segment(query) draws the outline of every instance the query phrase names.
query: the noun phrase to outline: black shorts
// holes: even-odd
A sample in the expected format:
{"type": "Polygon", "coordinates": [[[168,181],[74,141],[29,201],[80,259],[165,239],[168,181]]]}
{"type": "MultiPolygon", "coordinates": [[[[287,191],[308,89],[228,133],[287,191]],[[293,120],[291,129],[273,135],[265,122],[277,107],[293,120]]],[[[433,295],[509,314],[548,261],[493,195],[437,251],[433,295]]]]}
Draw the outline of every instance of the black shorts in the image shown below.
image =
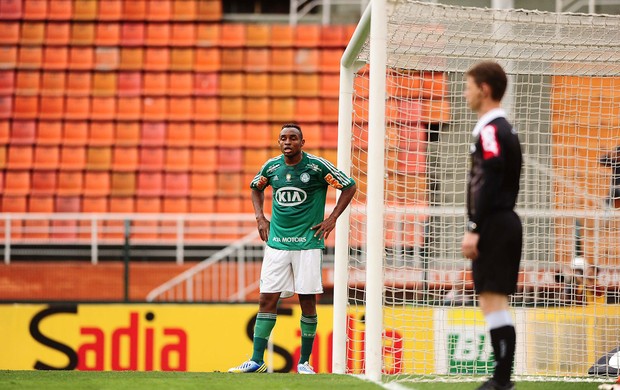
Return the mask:
{"type": "Polygon", "coordinates": [[[476,293],[487,292],[495,292],[510,295],[516,291],[522,248],[522,226],[520,218],[514,211],[495,212],[486,219],[481,227],[478,245],[479,257],[472,262],[473,281],[476,293]]]}

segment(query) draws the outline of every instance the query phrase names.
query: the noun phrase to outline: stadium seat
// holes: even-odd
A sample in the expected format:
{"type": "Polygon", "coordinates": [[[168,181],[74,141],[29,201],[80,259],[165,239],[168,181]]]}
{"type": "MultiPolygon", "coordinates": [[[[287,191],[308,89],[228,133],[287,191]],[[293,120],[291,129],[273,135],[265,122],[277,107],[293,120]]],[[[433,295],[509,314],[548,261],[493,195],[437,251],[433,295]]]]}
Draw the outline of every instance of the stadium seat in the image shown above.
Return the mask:
{"type": "Polygon", "coordinates": [[[195,49],[194,58],[194,67],[195,71],[202,72],[215,72],[219,71],[222,67],[222,62],[221,53],[219,48],[205,48],[199,47],[195,49]]]}
{"type": "Polygon", "coordinates": [[[120,60],[119,69],[124,70],[142,70],[143,66],[143,60],[144,52],[142,48],[122,47],[120,54],[120,60]]]}
{"type": "Polygon", "coordinates": [[[271,26],[268,24],[247,24],[246,29],[246,47],[266,47],[270,46],[271,42],[271,26]]]}
{"type": "Polygon", "coordinates": [[[242,147],[244,143],[243,134],[243,123],[222,123],[219,128],[218,139],[217,145],[220,147],[225,147],[238,148],[242,147]]]}
{"type": "Polygon", "coordinates": [[[140,150],[139,162],[140,164],[139,171],[159,171],[163,170],[164,166],[164,149],[161,147],[142,147],[140,150]]]}
{"type": "Polygon", "coordinates": [[[319,92],[319,74],[314,74],[299,74],[295,75],[294,82],[294,87],[293,89],[295,96],[306,97],[314,97],[318,96],[319,92]]]}
{"type": "Polygon", "coordinates": [[[100,23],[102,22],[96,24],[95,39],[95,44],[99,46],[115,46],[119,45],[121,37],[121,25],[118,23],[100,23]]]}
{"type": "Polygon", "coordinates": [[[142,66],[144,70],[155,71],[163,71],[168,69],[170,64],[170,49],[166,48],[158,47],[150,47],[145,49],[144,56],[144,62],[142,66]]]}
{"type": "Polygon", "coordinates": [[[234,47],[238,48],[246,46],[246,24],[237,23],[233,24],[229,23],[221,24],[220,35],[220,46],[225,47],[234,47]]]}
{"type": "MultiPolygon", "coordinates": [[[[53,95],[60,96],[66,93],[66,72],[46,71],[41,74],[40,93],[43,95],[53,95]]],[[[38,78],[38,74],[36,77],[38,78]]],[[[38,83],[38,79],[36,82],[38,83]]]]}
{"type": "Polygon", "coordinates": [[[194,50],[189,48],[172,48],[170,52],[170,64],[169,69],[175,71],[190,71],[193,69],[194,61],[194,50]]]}
{"type": "Polygon", "coordinates": [[[139,96],[142,89],[142,77],[141,73],[137,72],[119,72],[117,78],[117,92],[118,96],[139,96]]]}
{"type": "Polygon", "coordinates": [[[116,83],[117,85],[116,73],[112,72],[94,72],[92,78],[92,96],[112,96],[116,94],[116,83]]]}
{"type": "Polygon", "coordinates": [[[270,59],[271,59],[270,66],[270,70],[273,72],[292,72],[296,70],[296,60],[295,49],[285,48],[283,49],[272,49],[270,59]]]}
{"type": "MultiPolygon", "coordinates": [[[[386,76],[386,91],[389,96],[400,97],[405,97],[409,99],[416,99],[420,96],[421,80],[419,72],[415,71],[408,71],[404,70],[402,71],[396,71],[388,72],[386,76]]],[[[364,87],[368,90],[368,77],[363,78],[359,77],[358,78],[364,80],[364,87]]]]}
{"type": "Polygon", "coordinates": [[[0,70],[0,95],[10,95],[14,93],[15,89],[15,82],[16,76],[14,70],[0,70]]]}
{"type": "Polygon", "coordinates": [[[35,142],[39,145],[59,145],[62,140],[62,122],[58,121],[39,121],[37,128],[37,136],[35,142]]]}
{"type": "Polygon", "coordinates": [[[72,0],[59,0],[55,1],[49,1],[48,3],[47,18],[50,20],[70,20],[72,16],[73,10],[73,4],[72,0]]]}
{"type": "Polygon", "coordinates": [[[10,118],[13,114],[13,99],[9,96],[0,96],[0,119],[6,119],[10,118]]]}
{"type": "Polygon", "coordinates": [[[323,119],[321,113],[321,100],[316,98],[300,98],[295,100],[295,114],[294,116],[295,120],[302,122],[315,122],[319,121],[323,119]]]}
{"type": "Polygon", "coordinates": [[[195,172],[191,174],[190,181],[190,193],[194,198],[194,196],[201,197],[205,197],[214,196],[216,193],[216,177],[215,173],[201,173],[195,172]]]}
{"type": "MultiPolygon", "coordinates": [[[[34,219],[36,220],[25,220],[23,223],[24,228],[23,235],[24,239],[31,240],[45,240],[49,239],[50,227],[51,222],[48,220],[34,219]]],[[[54,197],[49,195],[37,195],[28,197],[28,213],[50,213],[54,212],[54,197]]]]}
{"type": "MultiPolygon", "coordinates": [[[[132,221],[132,231],[131,238],[136,240],[151,241],[159,239],[158,229],[159,223],[156,221],[149,220],[145,221],[132,221]]],[[[161,213],[162,209],[161,198],[152,196],[144,197],[141,196],[136,198],[135,205],[135,212],[140,213],[161,213]]]]}
{"type": "Polygon", "coordinates": [[[0,44],[5,45],[17,45],[20,40],[20,23],[16,21],[5,21],[0,23],[0,30],[3,34],[0,34],[0,44]]]}
{"type": "Polygon", "coordinates": [[[110,192],[112,196],[130,196],[135,194],[136,188],[136,176],[135,172],[123,172],[113,171],[111,174],[111,183],[110,192]]]}
{"type": "Polygon", "coordinates": [[[115,128],[115,133],[114,138],[117,146],[137,146],[140,142],[140,124],[137,122],[117,122],[115,128]]]}
{"type": "Polygon", "coordinates": [[[136,194],[140,196],[161,196],[163,193],[163,174],[159,171],[154,172],[140,172],[138,173],[136,194]]]}
{"type": "MultiPolygon", "coordinates": [[[[13,92],[17,92],[19,94],[29,94],[38,92],[41,87],[41,93],[43,93],[43,87],[40,85],[42,80],[41,79],[42,77],[38,71],[21,70],[14,73],[13,86],[12,90],[6,94],[13,94],[13,92]]],[[[7,84],[12,82],[8,80],[6,80],[7,84]]],[[[8,74],[13,72],[7,72],[8,74]]],[[[5,82],[3,79],[3,83],[5,82]]]]}
{"type": "MultiPolygon", "coordinates": [[[[90,94],[91,90],[91,86],[92,80],[90,72],[68,72],[66,83],[66,92],[68,96],[86,96],[90,94]]],[[[88,100],[87,98],[82,100],[88,100]]],[[[67,105],[68,108],[72,108],[70,107],[67,105]]]]}
{"type": "MultiPolygon", "coordinates": [[[[303,124],[302,129],[306,143],[305,142],[305,147],[314,149],[322,146],[322,140],[321,125],[317,124],[303,124]]],[[[274,135],[273,133],[274,144],[278,137],[281,130],[279,125],[278,127],[274,127],[274,135]]]]}
{"type": "Polygon", "coordinates": [[[196,27],[196,45],[200,47],[213,47],[219,45],[221,26],[219,23],[199,23],[196,27]]]}
{"type": "Polygon", "coordinates": [[[338,106],[339,106],[337,98],[331,99],[323,98],[325,99],[321,99],[321,106],[320,110],[321,116],[321,121],[326,122],[338,122],[338,106]]]}
{"type": "MultiPolygon", "coordinates": [[[[187,213],[188,209],[188,197],[178,197],[164,197],[163,200],[162,209],[163,213],[168,213],[183,214],[187,213]]],[[[161,224],[161,238],[167,240],[177,240],[177,235],[178,225],[177,221],[162,221],[161,224]]]]}
{"type": "Polygon", "coordinates": [[[189,196],[189,174],[186,172],[166,172],[164,175],[164,189],[163,187],[165,197],[176,196],[189,196]]]}
{"type": "Polygon", "coordinates": [[[271,100],[271,108],[270,117],[271,121],[282,122],[291,122],[295,117],[295,100],[291,98],[276,98],[271,100]]]}
{"type": "Polygon", "coordinates": [[[31,184],[30,195],[56,195],[57,175],[56,171],[52,170],[36,170],[32,172],[31,180],[31,184]]]}
{"type": "MultiPolygon", "coordinates": [[[[3,146],[9,143],[10,137],[10,122],[7,120],[0,120],[0,146],[3,146]]],[[[3,161],[2,159],[2,164],[0,168],[4,167],[5,158],[3,161]]]]}
{"type": "Polygon", "coordinates": [[[0,3],[0,19],[17,19],[22,17],[23,7],[22,0],[6,0],[0,3]]]}
{"type": "Polygon", "coordinates": [[[319,95],[324,98],[337,98],[339,95],[339,74],[321,74],[320,77],[319,95]]]}
{"type": "MultiPolygon", "coordinates": [[[[109,199],[109,213],[133,213],[135,210],[135,199],[131,196],[111,196],[109,199]]],[[[103,237],[108,240],[116,242],[124,240],[125,230],[124,221],[120,220],[105,221],[103,228],[104,232],[103,237]]]]}
{"type": "Polygon", "coordinates": [[[245,102],[243,98],[220,98],[220,116],[221,120],[228,121],[239,121],[244,119],[244,110],[245,102]]]}
{"type": "Polygon", "coordinates": [[[322,58],[322,51],[317,49],[309,49],[304,48],[295,50],[294,62],[294,66],[296,71],[303,72],[311,72],[326,71],[326,69],[321,68],[320,61],[322,58]]]}
{"type": "Polygon", "coordinates": [[[272,24],[271,27],[271,37],[269,45],[275,47],[292,47],[294,43],[295,27],[288,24],[272,24]]]}
{"type": "Polygon", "coordinates": [[[223,48],[221,51],[221,63],[222,69],[225,69],[227,71],[243,71],[244,66],[245,62],[245,52],[243,49],[233,48],[223,48]]]}
{"type": "Polygon", "coordinates": [[[31,178],[30,172],[26,170],[8,170],[5,172],[4,187],[3,195],[25,195],[29,194],[31,186],[30,182],[31,178]]]}
{"type": "Polygon", "coordinates": [[[165,152],[165,162],[164,169],[167,171],[188,171],[190,167],[191,157],[191,150],[188,148],[172,148],[168,147],[165,152]]]}
{"type": "Polygon", "coordinates": [[[435,123],[450,122],[450,104],[449,100],[422,100],[422,121],[430,123],[435,123]]]}
{"type": "Polygon", "coordinates": [[[113,152],[112,163],[112,170],[119,172],[135,171],[138,167],[138,147],[115,147],[113,152]]]}
{"type": "Polygon", "coordinates": [[[84,180],[83,195],[88,196],[106,196],[110,194],[110,173],[107,171],[86,171],[84,174],[84,180]]]}
{"type": "Polygon", "coordinates": [[[177,21],[192,21],[196,20],[198,9],[197,5],[205,1],[185,0],[174,0],[172,10],[172,20],[177,21]]]}
{"type": "Polygon", "coordinates": [[[23,18],[26,20],[45,20],[47,16],[47,0],[23,0],[23,18]]]}
{"type": "Polygon", "coordinates": [[[78,195],[82,193],[83,183],[83,175],[81,171],[65,170],[58,173],[57,191],[55,192],[59,195],[78,195]]]}
{"type": "Polygon", "coordinates": [[[39,112],[39,102],[37,96],[15,96],[13,104],[13,114],[14,118],[19,119],[29,119],[37,117],[39,112]]]}
{"type": "Polygon", "coordinates": [[[193,94],[194,80],[194,75],[190,72],[171,72],[169,76],[169,82],[167,92],[169,95],[176,96],[189,96],[193,94]]]}
{"type": "Polygon", "coordinates": [[[220,21],[222,18],[222,2],[218,0],[206,0],[198,2],[197,14],[196,16],[197,20],[204,21],[220,21]]]}
{"type": "Polygon", "coordinates": [[[166,123],[162,122],[143,122],[141,129],[141,140],[140,144],[143,146],[162,146],[165,144],[166,134],[166,123]]]}
{"type": "Polygon", "coordinates": [[[169,99],[168,116],[168,120],[176,120],[185,121],[193,119],[194,109],[193,99],[188,97],[172,97],[169,99]]]}
{"type": "MultiPolygon", "coordinates": [[[[41,67],[43,62],[43,51],[41,47],[35,47],[21,46],[18,51],[17,66],[20,69],[37,69],[41,67]]],[[[56,69],[58,69],[65,65],[63,62],[62,64],[60,60],[55,66],[56,69]]],[[[46,53],[49,51],[59,51],[55,48],[47,48],[46,53]]],[[[52,69],[52,67],[47,67],[47,64],[43,64],[43,68],[48,69],[52,69]]],[[[60,49],[60,51],[66,53],[66,49],[60,49]]]]}
{"type": "Polygon", "coordinates": [[[116,115],[116,98],[112,97],[93,97],[91,100],[91,109],[90,118],[96,120],[111,120],[115,119],[116,115]]]}
{"type": "Polygon", "coordinates": [[[73,5],[73,20],[92,20],[96,19],[97,15],[97,3],[90,0],[74,0],[73,5]]]}
{"type": "Polygon", "coordinates": [[[218,86],[219,75],[216,73],[194,73],[194,81],[193,90],[195,95],[202,96],[213,96],[217,94],[219,89],[218,86]]]}
{"type": "Polygon", "coordinates": [[[245,101],[245,109],[244,114],[247,119],[253,121],[268,121],[270,116],[270,104],[271,100],[265,96],[261,98],[247,98],[245,101]]]}
{"type": "MultiPolygon", "coordinates": [[[[78,220],[52,220],[52,231],[50,235],[51,238],[56,240],[61,239],[75,239],[78,234],[78,220]]],[[[81,198],[78,196],[56,196],[54,211],[58,213],[77,213],[81,212],[82,205],[81,204],[81,198]]]]}
{"type": "Polygon", "coordinates": [[[80,146],[65,146],[63,145],[61,149],[60,155],[60,159],[59,168],[62,170],[82,170],[86,165],[86,151],[84,147],[80,146]]]}
{"type": "Polygon", "coordinates": [[[321,34],[320,45],[323,47],[331,47],[342,48],[346,46],[348,40],[345,37],[345,27],[341,25],[322,25],[321,28],[321,34]]]}
{"type": "Polygon", "coordinates": [[[170,43],[172,46],[183,47],[193,47],[196,42],[196,29],[194,23],[173,23],[170,36],[170,43]]]}
{"type": "Polygon", "coordinates": [[[140,119],[142,111],[141,106],[141,99],[138,97],[119,97],[117,101],[117,119],[126,120],[133,120],[140,119]]]}
{"type": "Polygon", "coordinates": [[[244,76],[244,80],[242,93],[246,96],[259,97],[264,97],[269,96],[270,91],[269,87],[270,75],[266,73],[256,73],[254,74],[247,74],[244,76]]]}
{"type": "Polygon", "coordinates": [[[244,149],[243,154],[244,154],[243,163],[243,172],[248,173],[256,174],[267,160],[272,157],[269,149],[263,148],[259,148],[257,149],[244,149]]]}
{"type": "MultiPolygon", "coordinates": [[[[120,51],[118,48],[104,47],[97,47],[95,51],[94,58],[94,69],[98,70],[102,70],[106,71],[118,69],[120,62],[120,51]]],[[[114,78],[116,78],[116,74],[114,74],[114,78]]]]}
{"type": "Polygon", "coordinates": [[[313,24],[305,24],[301,25],[297,25],[295,28],[294,33],[295,36],[294,43],[295,47],[314,48],[319,47],[321,42],[321,25],[313,24]]]}
{"type": "Polygon", "coordinates": [[[79,96],[67,96],[65,103],[65,119],[80,119],[84,120],[89,118],[90,112],[90,99],[79,96]]]}
{"type": "Polygon", "coordinates": [[[191,152],[191,172],[214,172],[218,169],[217,162],[217,150],[213,148],[193,148],[191,152]]]}
{"type": "Polygon", "coordinates": [[[111,167],[112,155],[112,151],[111,147],[88,147],[87,153],[86,164],[86,168],[89,170],[109,170],[111,167]]]}
{"type": "Polygon", "coordinates": [[[137,22],[132,22],[128,23],[121,23],[120,40],[120,45],[125,46],[142,46],[145,41],[145,27],[144,23],[137,22]]]}
{"type": "Polygon", "coordinates": [[[319,64],[321,72],[329,72],[338,73],[340,69],[340,62],[343,50],[339,49],[324,49],[320,51],[320,64],[319,64]]]}
{"type": "MultiPolygon", "coordinates": [[[[82,196],[82,213],[104,213],[108,212],[108,198],[105,196],[82,196]]],[[[93,221],[86,220],[84,221],[79,221],[78,224],[80,231],[77,236],[84,239],[91,239],[93,234],[93,221]]],[[[100,240],[103,236],[102,234],[103,226],[103,221],[99,221],[95,223],[98,233],[97,235],[100,240]]]]}
{"type": "Polygon", "coordinates": [[[0,46],[0,67],[7,68],[15,68],[18,63],[17,47],[11,46],[0,46]]]}
{"type": "Polygon", "coordinates": [[[243,139],[244,139],[247,148],[264,148],[275,145],[276,140],[271,138],[271,132],[268,123],[264,122],[258,123],[246,123],[244,127],[243,139]]]}
{"type": "Polygon", "coordinates": [[[145,97],[142,101],[142,119],[146,121],[160,121],[165,120],[168,109],[168,100],[166,97],[158,96],[160,97],[155,96],[151,97],[145,97]]]}
{"type": "MultiPolygon", "coordinates": [[[[213,225],[211,222],[203,221],[190,221],[187,223],[186,234],[186,239],[193,240],[207,240],[212,239],[212,233],[213,225]]],[[[215,212],[215,199],[212,197],[191,197],[189,200],[188,212],[192,214],[206,214],[215,212]]]]}
{"type": "Polygon", "coordinates": [[[148,23],[146,29],[146,35],[145,42],[147,46],[165,46],[169,45],[170,41],[170,24],[166,23],[148,23]]]}
{"type": "Polygon", "coordinates": [[[338,124],[323,124],[321,131],[321,139],[320,146],[328,148],[337,148],[338,144],[338,124]]]}
{"type": "Polygon", "coordinates": [[[93,45],[95,38],[95,23],[72,23],[71,27],[70,40],[70,44],[75,45],[93,45]]]}
{"type": "Polygon", "coordinates": [[[60,158],[59,148],[56,146],[36,146],[34,150],[33,167],[35,169],[46,169],[53,170],[57,169],[59,164],[60,158]]]}
{"type": "Polygon", "coordinates": [[[129,1],[123,1],[122,20],[145,20],[147,15],[147,5],[148,1],[144,0],[133,0],[129,1]]]}
{"type": "Polygon", "coordinates": [[[191,123],[187,122],[172,122],[168,124],[168,130],[166,136],[166,142],[165,142],[168,147],[189,147],[192,143],[192,128],[191,123]]]}
{"type": "Polygon", "coordinates": [[[116,21],[121,19],[122,13],[122,0],[99,0],[97,18],[100,21],[116,21]]]}
{"type": "Polygon", "coordinates": [[[88,139],[89,133],[89,126],[88,122],[82,121],[66,121],[63,125],[63,131],[62,144],[69,146],[82,146],[86,144],[88,139]]]}
{"type": "Polygon", "coordinates": [[[68,60],[68,69],[77,70],[89,70],[93,68],[94,60],[94,49],[91,47],[71,47],[69,51],[68,60]]]}
{"type": "MultiPolygon", "coordinates": [[[[20,36],[19,40],[20,44],[35,45],[42,45],[44,40],[45,34],[45,24],[41,22],[27,22],[23,21],[21,25],[21,29],[20,36]]],[[[4,40],[0,37],[0,41],[4,40]]]]}
{"type": "Polygon", "coordinates": [[[152,0],[147,3],[146,18],[150,21],[169,21],[171,17],[172,6],[172,2],[169,0],[152,0]]]}
{"type": "Polygon", "coordinates": [[[166,95],[168,88],[168,74],[164,72],[148,72],[144,74],[143,79],[142,92],[146,95],[166,95]]]}
{"type": "Polygon", "coordinates": [[[193,147],[209,147],[216,146],[218,141],[218,125],[215,123],[195,123],[193,127],[192,142],[193,147]]]}
{"type": "Polygon", "coordinates": [[[242,149],[238,148],[229,149],[226,148],[222,149],[217,149],[217,169],[218,173],[225,173],[242,172],[243,154],[242,149]]]}
{"type": "Polygon", "coordinates": [[[194,107],[193,119],[199,121],[215,121],[220,119],[220,99],[213,97],[198,97],[193,99],[193,103],[194,107]]]}
{"type": "Polygon", "coordinates": [[[45,42],[48,45],[68,45],[70,38],[70,23],[66,22],[58,22],[54,23],[46,23],[45,42]]]}
{"type": "Polygon", "coordinates": [[[219,81],[219,86],[220,96],[242,96],[244,89],[244,75],[241,73],[221,73],[219,81]]]}
{"type": "Polygon", "coordinates": [[[242,198],[237,196],[233,197],[216,197],[215,204],[215,209],[216,213],[241,213],[243,208],[242,205],[242,198]]]}
{"type": "Polygon", "coordinates": [[[218,173],[216,176],[216,182],[217,196],[235,196],[239,195],[244,187],[245,187],[242,182],[242,177],[241,173],[218,173]]]}
{"type": "Polygon", "coordinates": [[[447,96],[448,89],[448,85],[445,73],[441,72],[423,72],[421,76],[422,80],[421,82],[422,86],[422,97],[426,99],[439,99],[443,98],[447,96]]]}
{"type": "Polygon", "coordinates": [[[115,143],[114,134],[114,126],[113,122],[108,121],[104,122],[95,121],[91,123],[89,132],[88,143],[91,146],[111,146],[115,143]]]}
{"type": "Polygon", "coordinates": [[[22,121],[16,121],[18,120],[12,122],[10,134],[10,143],[13,145],[30,145],[34,143],[36,135],[36,124],[34,120],[22,121]]]}

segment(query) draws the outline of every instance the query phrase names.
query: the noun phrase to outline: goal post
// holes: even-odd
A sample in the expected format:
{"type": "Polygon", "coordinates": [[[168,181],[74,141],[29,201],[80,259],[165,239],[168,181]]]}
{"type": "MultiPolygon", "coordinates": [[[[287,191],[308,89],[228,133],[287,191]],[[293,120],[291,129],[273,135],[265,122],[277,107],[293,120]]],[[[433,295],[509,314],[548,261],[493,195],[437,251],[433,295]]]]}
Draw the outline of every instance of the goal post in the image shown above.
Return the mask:
{"type": "Polygon", "coordinates": [[[620,211],[614,207],[613,176],[616,164],[604,159],[620,142],[620,16],[564,14],[504,9],[483,9],[403,0],[371,1],[341,59],[338,166],[352,175],[359,189],[348,211],[337,221],[334,275],[334,323],[332,372],[364,374],[371,380],[422,380],[444,374],[459,381],[491,372],[493,361],[483,318],[476,307],[469,261],[460,255],[460,240],[465,229],[465,192],[471,131],[477,119],[468,108],[463,95],[466,69],[480,60],[493,59],[505,67],[511,84],[504,101],[509,102],[509,119],[516,127],[523,147],[524,162],[518,208],[524,227],[524,246],[518,291],[510,300],[518,334],[515,375],[551,378],[586,377],[590,366],[620,343],[620,244],[620,211]]]}

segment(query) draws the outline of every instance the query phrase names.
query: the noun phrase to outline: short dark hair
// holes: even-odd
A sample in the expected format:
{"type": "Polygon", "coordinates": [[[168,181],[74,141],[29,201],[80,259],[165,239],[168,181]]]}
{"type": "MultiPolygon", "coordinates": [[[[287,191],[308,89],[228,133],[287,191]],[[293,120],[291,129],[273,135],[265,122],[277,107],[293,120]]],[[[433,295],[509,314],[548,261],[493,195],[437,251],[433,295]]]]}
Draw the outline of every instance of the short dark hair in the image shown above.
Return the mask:
{"type": "Polygon", "coordinates": [[[286,128],[294,128],[299,131],[300,135],[300,138],[303,139],[303,133],[301,129],[300,125],[299,125],[295,123],[286,123],[288,124],[284,124],[281,129],[282,130],[286,128]]]}
{"type": "Polygon", "coordinates": [[[466,75],[472,77],[475,82],[479,87],[484,83],[490,86],[492,99],[496,101],[501,101],[505,93],[507,86],[507,76],[503,68],[497,63],[493,61],[484,61],[476,64],[467,71],[466,75]]]}

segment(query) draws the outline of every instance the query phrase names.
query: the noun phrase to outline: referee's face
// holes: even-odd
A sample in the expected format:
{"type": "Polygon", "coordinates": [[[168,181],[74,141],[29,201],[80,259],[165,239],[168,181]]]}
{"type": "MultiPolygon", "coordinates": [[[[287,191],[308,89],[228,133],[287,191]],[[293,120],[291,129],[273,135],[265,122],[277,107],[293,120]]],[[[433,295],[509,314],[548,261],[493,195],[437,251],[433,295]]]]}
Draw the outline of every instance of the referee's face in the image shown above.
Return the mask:
{"type": "Polygon", "coordinates": [[[481,108],[484,94],[483,90],[476,84],[473,77],[467,75],[466,82],[466,87],[464,92],[464,96],[470,109],[474,111],[474,112],[478,112],[481,108]]]}

